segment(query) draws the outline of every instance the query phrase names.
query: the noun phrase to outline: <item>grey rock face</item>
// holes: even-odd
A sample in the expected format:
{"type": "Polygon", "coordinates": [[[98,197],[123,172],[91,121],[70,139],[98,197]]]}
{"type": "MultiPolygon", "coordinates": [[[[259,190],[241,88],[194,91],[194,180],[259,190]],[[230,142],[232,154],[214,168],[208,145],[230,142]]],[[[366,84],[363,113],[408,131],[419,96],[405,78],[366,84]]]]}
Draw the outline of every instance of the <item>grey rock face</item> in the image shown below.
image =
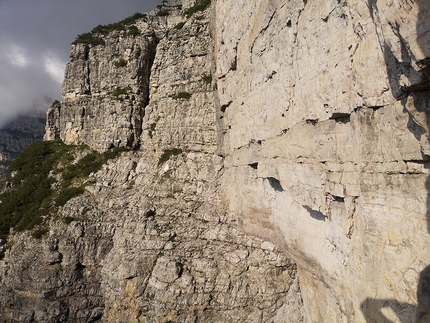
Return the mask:
{"type": "Polygon", "coordinates": [[[430,10],[428,1],[276,1],[216,1],[215,60],[222,148],[221,153],[225,156],[222,195],[228,207],[227,213],[239,222],[247,233],[258,234],[280,246],[297,262],[306,320],[311,322],[414,322],[417,303],[416,292],[419,272],[430,263],[429,178],[429,124],[430,98],[427,63],[430,56],[430,10]]]}
{"type": "Polygon", "coordinates": [[[46,114],[46,122],[45,129],[44,140],[53,140],[59,138],[60,134],[60,120],[61,106],[61,102],[57,101],[52,104],[52,105],[48,110],[46,114]]]}
{"type": "Polygon", "coordinates": [[[197,1],[183,0],[181,9],[171,0],[136,23],[142,35],[132,37],[123,30],[100,36],[106,45],[74,45],[63,88],[63,105],[50,111],[46,139],[58,136],[68,143],[85,143],[101,152],[111,146],[127,146],[135,148],[91,175],[92,185],[45,221],[51,230],[41,240],[30,239],[27,234],[11,234],[7,243],[0,276],[5,321],[141,322],[407,322],[428,320],[427,270],[422,274],[417,297],[418,274],[430,263],[429,114],[430,109],[429,62],[429,1],[359,1],[261,1],[214,1],[206,11],[183,16],[197,1]],[[73,219],[68,226],[59,219],[73,219]]]}
{"type": "MultiPolygon", "coordinates": [[[[145,107],[148,103],[150,72],[158,40],[152,30],[146,29],[143,35],[137,36],[128,35],[126,31],[116,31],[104,37],[105,45],[96,45],[80,44],[72,45],[71,59],[66,68],[62,91],[63,95],[61,110],[57,119],[54,123],[59,123],[60,137],[67,144],[80,144],[85,143],[97,149],[102,150],[115,146],[137,147],[142,130],[142,122],[145,107]]],[[[53,124],[48,127],[46,139],[53,140],[53,133],[58,132],[53,124]]]]}
{"type": "Polygon", "coordinates": [[[87,186],[84,194],[71,200],[45,222],[51,231],[39,240],[30,238],[28,233],[14,234],[10,236],[1,266],[0,299],[4,322],[89,322],[99,320],[103,322],[301,322],[303,318],[300,288],[294,263],[271,243],[243,233],[234,222],[229,222],[220,194],[220,179],[224,171],[222,158],[217,155],[218,145],[212,76],[213,52],[209,24],[210,9],[186,19],[176,7],[170,7],[170,16],[157,16],[156,11],[137,24],[143,34],[134,38],[115,32],[105,37],[106,46],[76,45],[72,47],[71,61],[66,70],[62,105],[51,109],[48,114],[46,139],[52,139],[57,135],[69,144],[84,143],[100,151],[112,146],[127,146],[138,148],[105,165],[98,173],[92,175],[93,185],[87,186]],[[127,88],[126,93],[115,96],[115,90],[127,88]],[[122,59],[128,63],[114,64],[122,59]]]}

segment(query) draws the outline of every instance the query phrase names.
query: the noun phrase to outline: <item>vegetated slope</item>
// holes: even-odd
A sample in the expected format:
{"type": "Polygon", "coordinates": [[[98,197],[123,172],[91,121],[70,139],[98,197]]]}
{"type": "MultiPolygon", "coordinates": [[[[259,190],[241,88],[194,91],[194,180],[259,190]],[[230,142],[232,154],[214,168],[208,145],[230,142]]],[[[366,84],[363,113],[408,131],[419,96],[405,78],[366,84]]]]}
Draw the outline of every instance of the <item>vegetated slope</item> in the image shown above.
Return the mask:
{"type": "Polygon", "coordinates": [[[30,145],[21,153],[15,159],[9,166],[10,174],[3,183],[4,187],[0,197],[0,236],[4,237],[9,233],[9,229],[13,228],[17,231],[29,230],[38,225],[43,224],[44,217],[54,214],[58,207],[62,206],[71,198],[83,193],[85,186],[90,184],[89,175],[94,172],[99,170],[108,159],[115,157],[126,148],[118,148],[109,150],[102,154],[92,150],[84,145],[78,146],[66,145],[59,140],[53,141],[36,142],[30,145]]]}

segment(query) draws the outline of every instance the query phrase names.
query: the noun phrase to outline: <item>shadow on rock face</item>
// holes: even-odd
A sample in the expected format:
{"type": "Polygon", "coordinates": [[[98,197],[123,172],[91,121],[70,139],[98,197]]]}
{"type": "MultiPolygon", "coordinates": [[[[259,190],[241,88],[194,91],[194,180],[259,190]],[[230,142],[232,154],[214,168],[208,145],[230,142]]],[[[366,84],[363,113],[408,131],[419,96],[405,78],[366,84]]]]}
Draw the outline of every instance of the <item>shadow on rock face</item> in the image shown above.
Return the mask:
{"type": "Polygon", "coordinates": [[[387,299],[373,299],[367,298],[361,305],[361,310],[365,318],[367,323],[390,323],[394,322],[393,319],[402,323],[409,323],[413,322],[413,318],[416,317],[416,323],[430,323],[430,266],[428,266],[421,272],[420,276],[417,291],[418,305],[417,309],[414,305],[407,303],[401,303],[395,300],[387,299]]]}
{"type": "MultiPolygon", "coordinates": [[[[429,139],[430,121],[430,1],[426,0],[404,1],[400,4],[396,4],[396,10],[402,11],[406,16],[413,18],[408,25],[407,20],[402,26],[399,22],[401,18],[395,18],[385,22],[385,30],[380,26],[384,18],[384,10],[380,11],[382,4],[377,0],[367,0],[367,6],[377,31],[377,37],[384,60],[391,93],[393,97],[402,102],[405,111],[409,116],[408,129],[420,143],[422,147],[423,162],[430,162],[430,143],[429,139]],[[407,101],[413,96],[414,107],[408,106],[407,101]],[[416,118],[418,113],[420,117],[416,118]]],[[[426,220],[428,233],[430,233],[430,178],[426,180],[427,200],[427,207],[426,220]]]]}
{"type": "MultiPolygon", "coordinates": [[[[430,0],[416,0],[414,1],[403,1],[398,5],[397,10],[403,10],[409,15],[417,14],[415,24],[415,32],[411,32],[414,28],[409,29],[409,34],[404,31],[397,21],[388,21],[388,30],[377,29],[378,40],[385,62],[388,79],[392,96],[403,103],[405,111],[409,116],[408,128],[421,145],[422,161],[426,165],[430,160],[430,143],[429,139],[430,119],[430,0]],[[390,45],[389,36],[385,33],[392,33],[390,37],[394,35],[398,45],[397,50],[390,45]],[[413,107],[406,102],[413,97],[413,107]],[[420,114],[420,118],[416,118],[416,114],[420,114]]],[[[421,272],[417,290],[418,302],[418,308],[411,304],[399,302],[393,299],[366,299],[361,305],[361,310],[366,319],[366,323],[381,323],[399,321],[403,323],[415,322],[419,323],[430,322],[430,265],[421,272]]],[[[382,6],[379,0],[368,0],[367,5],[375,25],[382,23],[378,5],[382,6]]],[[[430,233],[430,177],[427,177],[425,188],[427,192],[426,211],[427,232],[430,233]]]]}
{"type": "Polygon", "coordinates": [[[389,299],[373,299],[367,298],[361,305],[361,310],[365,318],[367,323],[391,323],[395,322],[391,319],[396,319],[402,323],[411,323],[411,318],[415,317],[416,309],[414,305],[407,303],[399,303],[398,301],[389,299]]]}
{"type": "MultiPolygon", "coordinates": [[[[422,68],[423,77],[427,86],[427,90],[430,90],[430,2],[427,0],[417,0],[416,2],[419,7],[419,11],[418,18],[416,23],[417,29],[417,40],[421,49],[423,53],[424,58],[422,58],[418,61],[418,65],[422,68]]],[[[426,185],[428,194],[427,203],[427,227],[429,234],[430,232],[430,176],[427,180],[426,185]]],[[[430,109],[430,97],[427,106],[427,114],[430,109]]],[[[428,300],[428,301],[430,305],[430,300],[428,300]]]]}
{"type": "Polygon", "coordinates": [[[406,1],[396,9],[405,13],[416,20],[415,23],[416,29],[414,33],[407,26],[412,27],[407,21],[404,24],[406,28],[399,23],[402,19],[391,19],[384,24],[385,30],[381,28],[381,24],[384,20],[383,13],[379,14],[378,0],[368,0],[367,5],[376,28],[376,33],[380,48],[383,54],[384,59],[391,92],[396,99],[401,99],[413,92],[430,90],[430,2],[427,0],[416,0],[414,5],[413,0],[410,5],[406,1]],[[417,11],[417,17],[414,16],[417,11]]]}
{"type": "Polygon", "coordinates": [[[417,317],[417,323],[425,323],[430,322],[430,266],[428,266],[421,272],[418,287],[417,296],[418,300],[417,317]]]}

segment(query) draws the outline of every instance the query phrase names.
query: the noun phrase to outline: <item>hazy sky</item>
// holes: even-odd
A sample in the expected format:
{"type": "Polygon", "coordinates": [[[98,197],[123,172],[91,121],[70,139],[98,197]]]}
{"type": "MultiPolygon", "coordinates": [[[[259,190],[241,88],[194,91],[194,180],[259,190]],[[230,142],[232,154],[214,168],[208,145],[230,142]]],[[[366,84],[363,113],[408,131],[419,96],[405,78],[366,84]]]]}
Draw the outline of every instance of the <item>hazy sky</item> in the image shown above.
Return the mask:
{"type": "Polygon", "coordinates": [[[107,24],[121,20],[137,12],[149,12],[162,2],[160,0],[0,0],[0,127],[12,117],[37,105],[49,106],[54,99],[61,99],[61,85],[65,66],[69,59],[70,45],[78,34],[90,31],[94,27],[100,24],[107,24]]]}

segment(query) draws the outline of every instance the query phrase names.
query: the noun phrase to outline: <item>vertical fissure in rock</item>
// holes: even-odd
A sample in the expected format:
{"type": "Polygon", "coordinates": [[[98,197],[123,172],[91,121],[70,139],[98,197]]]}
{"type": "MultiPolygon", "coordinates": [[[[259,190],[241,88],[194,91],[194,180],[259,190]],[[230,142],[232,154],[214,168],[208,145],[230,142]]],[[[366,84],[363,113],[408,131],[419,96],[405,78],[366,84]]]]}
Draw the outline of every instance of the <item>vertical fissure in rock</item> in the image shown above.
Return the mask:
{"type": "Polygon", "coordinates": [[[157,52],[157,48],[160,40],[153,34],[153,40],[149,43],[148,55],[144,55],[142,65],[139,75],[140,82],[140,89],[143,93],[142,100],[139,104],[139,111],[134,121],[134,136],[133,141],[137,141],[133,144],[137,147],[136,148],[140,146],[140,137],[143,131],[143,120],[145,116],[145,111],[150,101],[150,82],[152,69],[155,58],[157,52]]]}
{"type": "Polygon", "coordinates": [[[152,69],[155,58],[157,52],[157,48],[160,41],[160,40],[154,33],[153,38],[153,40],[149,47],[150,47],[148,53],[148,59],[146,63],[146,66],[143,68],[142,75],[141,75],[144,80],[143,87],[142,91],[143,89],[144,94],[143,99],[144,107],[145,107],[149,104],[150,96],[150,81],[152,69]]]}

